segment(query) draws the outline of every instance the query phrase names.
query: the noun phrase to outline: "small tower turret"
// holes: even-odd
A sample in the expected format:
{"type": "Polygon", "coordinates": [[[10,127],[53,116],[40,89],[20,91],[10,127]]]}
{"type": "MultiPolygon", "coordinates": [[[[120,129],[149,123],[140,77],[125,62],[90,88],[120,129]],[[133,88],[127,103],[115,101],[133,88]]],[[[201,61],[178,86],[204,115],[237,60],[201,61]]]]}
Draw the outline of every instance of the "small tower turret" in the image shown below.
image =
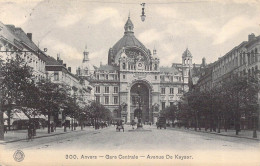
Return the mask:
{"type": "Polygon", "coordinates": [[[89,52],[87,50],[87,46],[86,44],[85,49],[83,53],[83,57],[84,55],[83,59],[83,63],[90,61],[89,60],[89,56],[88,58],[89,52]]]}

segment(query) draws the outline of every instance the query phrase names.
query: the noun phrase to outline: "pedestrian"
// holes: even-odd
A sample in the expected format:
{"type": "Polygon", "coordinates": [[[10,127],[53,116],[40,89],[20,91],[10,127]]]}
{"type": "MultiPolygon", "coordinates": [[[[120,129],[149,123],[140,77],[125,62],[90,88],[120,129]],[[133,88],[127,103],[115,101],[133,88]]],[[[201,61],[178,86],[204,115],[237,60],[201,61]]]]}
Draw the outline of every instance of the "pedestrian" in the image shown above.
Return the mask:
{"type": "Polygon", "coordinates": [[[34,126],[32,122],[30,121],[28,125],[28,140],[32,140],[33,136],[33,132],[34,126]]]}
{"type": "Polygon", "coordinates": [[[7,133],[7,127],[8,125],[6,119],[4,122],[4,133],[7,133]]]}
{"type": "Polygon", "coordinates": [[[51,132],[54,132],[54,126],[52,121],[51,126],[51,132]]]}
{"type": "Polygon", "coordinates": [[[54,131],[56,132],[56,124],[57,123],[53,122],[54,131]]]}

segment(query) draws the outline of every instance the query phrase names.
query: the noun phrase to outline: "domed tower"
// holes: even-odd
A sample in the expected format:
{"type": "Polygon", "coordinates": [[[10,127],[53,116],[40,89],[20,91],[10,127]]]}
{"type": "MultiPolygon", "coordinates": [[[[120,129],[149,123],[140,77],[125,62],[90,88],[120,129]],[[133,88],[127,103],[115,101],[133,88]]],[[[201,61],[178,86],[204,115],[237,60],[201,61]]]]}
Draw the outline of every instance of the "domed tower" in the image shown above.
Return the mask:
{"type": "Polygon", "coordinates": [[[182,55],[182,62],[183,66],[192,66],[192,55],[188,48],[187,48],[182,55]]]}
{"type": "Polygon", "coordinates": [[[94,68],[92,64],[90,63],[89,56],[89,52],[87,51],[87,47],[86,45],[83,53],[83,58],[81,67],[78,67],[77,72],[76,70],[77,74],[77,75],[82,76],[89,76],[94,72],[94,68]]]}
{"type": "Polygon", "coordinates": [[[134,26],[130,18],[130,16],[128,16],[128,19],[124,27],[125,31],[125,34],[129,33],[130,34],[135,32],[133,32],[134,26]]]}
{"type": "Polygon", "coordinates": [[[128,16],[128,18],[124,26],[124,35],[113,47],[109,49],[108,56],[108,64],[111,65],[119,66],[119,59],[124,50],[127,55],[129,54],[129,50],[132,54],[136,54],[138,57],[139,53],[140,53],[148,58],[148,56],[151,56],[151,54],[147,48],[135,37],[134,32],[134,26],[130,18],[130,16],[128,16]],[[130,48],[132,50],[130,51],[130,48]]]}

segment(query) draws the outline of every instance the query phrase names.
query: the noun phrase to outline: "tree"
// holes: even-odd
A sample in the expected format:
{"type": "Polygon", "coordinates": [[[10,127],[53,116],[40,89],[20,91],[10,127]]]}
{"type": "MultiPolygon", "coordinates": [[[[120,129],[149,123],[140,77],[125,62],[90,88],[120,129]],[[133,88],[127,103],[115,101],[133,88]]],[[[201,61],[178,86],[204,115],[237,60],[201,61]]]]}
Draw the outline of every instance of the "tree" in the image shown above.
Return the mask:
{"type": "Polygon", "coordinates": [[[176,105],[172,105],[165,108],[165,109],[160,112],[160,115],[164,116],[167,120],[171,120],[173,124],[176,117],[177,110],[177,106],[176,105]]]}
{"type": "MultiPolygon", "coordinates": [[[[7,109],[9,131],[10,129],[10,122],[12,106],[15,106],[20,108],[29,118],[32,113],[32,111],[27,108],[37,108],[36,104],[38,99],[37,89],[34,82],[34,78],[32,72],[32,68],[26,64],[24,60],[17,54],[13,57],[8,57],[4,63],[1,69],[1,71],[3,78],[1,86],[2,94],[2,104],[5,109],[7,109]]],[[[37,114],[38,113],[36,109],[34,109],[33,113],[37,114]]]]}
{"type": "Polygon", "coordinates": [[[65,107],[68,97],[67,90],[63,88],[65,87],[63,85],[50,82],[49,80],[41,80],[41,81],[37,83],[39,91],[39,106],[38,106],[41,111],[42,114],[48,116],[48,133],[50,133],[50,125],[51,117],[58,115],[59,111],[60,108],[65,107]]]}

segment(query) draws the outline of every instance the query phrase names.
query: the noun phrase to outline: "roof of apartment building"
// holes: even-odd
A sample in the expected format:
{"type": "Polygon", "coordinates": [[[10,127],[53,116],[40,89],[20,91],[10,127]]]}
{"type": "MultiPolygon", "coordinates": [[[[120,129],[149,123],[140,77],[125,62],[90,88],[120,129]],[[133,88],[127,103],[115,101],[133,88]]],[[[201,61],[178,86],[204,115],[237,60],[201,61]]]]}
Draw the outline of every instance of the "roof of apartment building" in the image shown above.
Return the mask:
{"type": "Polygon", "coordinates": [[[30,33],[26,34],[23,30],[23,29],[19,27],[15,27],[14,25],[6,25],[1,22],[0,23],[1,28],[2,26],[1,36],[3,36],[7,41],[13,45],[18,47],[18,48],[22,49],[22,47],[26,47],[33,51],[38,52],[39,52],[38,55],[41,60],[46,61],[47,58],[44,52],[40,50],[32,40],[32,34],[30,33]]]}
{"type": "Polygon", "coordinates": [[[97,70],[102,71],[112,71],[119,70],[119,67],[114,66],[110,65],[106,64],[108,65],[100,65],[99,69],[98,67],[97,70]]]}
{"type": "Polygon", "coordinates": [[[160,67],[160,72],[163,73],[177,74],[179,73],[179,69],[178,71],[175,67],[160,67]]]}
{"type": "Polygon", "coordinates": [[[19,49],[23,49],[21,47],[20,40],[14,33],[14,32],[10,30],[7,26],[0,21],[0,37],[2,38],[11,44],[19,48],[19,49]],[[16,41],[18,42],[15,42],[16,41]]]}

